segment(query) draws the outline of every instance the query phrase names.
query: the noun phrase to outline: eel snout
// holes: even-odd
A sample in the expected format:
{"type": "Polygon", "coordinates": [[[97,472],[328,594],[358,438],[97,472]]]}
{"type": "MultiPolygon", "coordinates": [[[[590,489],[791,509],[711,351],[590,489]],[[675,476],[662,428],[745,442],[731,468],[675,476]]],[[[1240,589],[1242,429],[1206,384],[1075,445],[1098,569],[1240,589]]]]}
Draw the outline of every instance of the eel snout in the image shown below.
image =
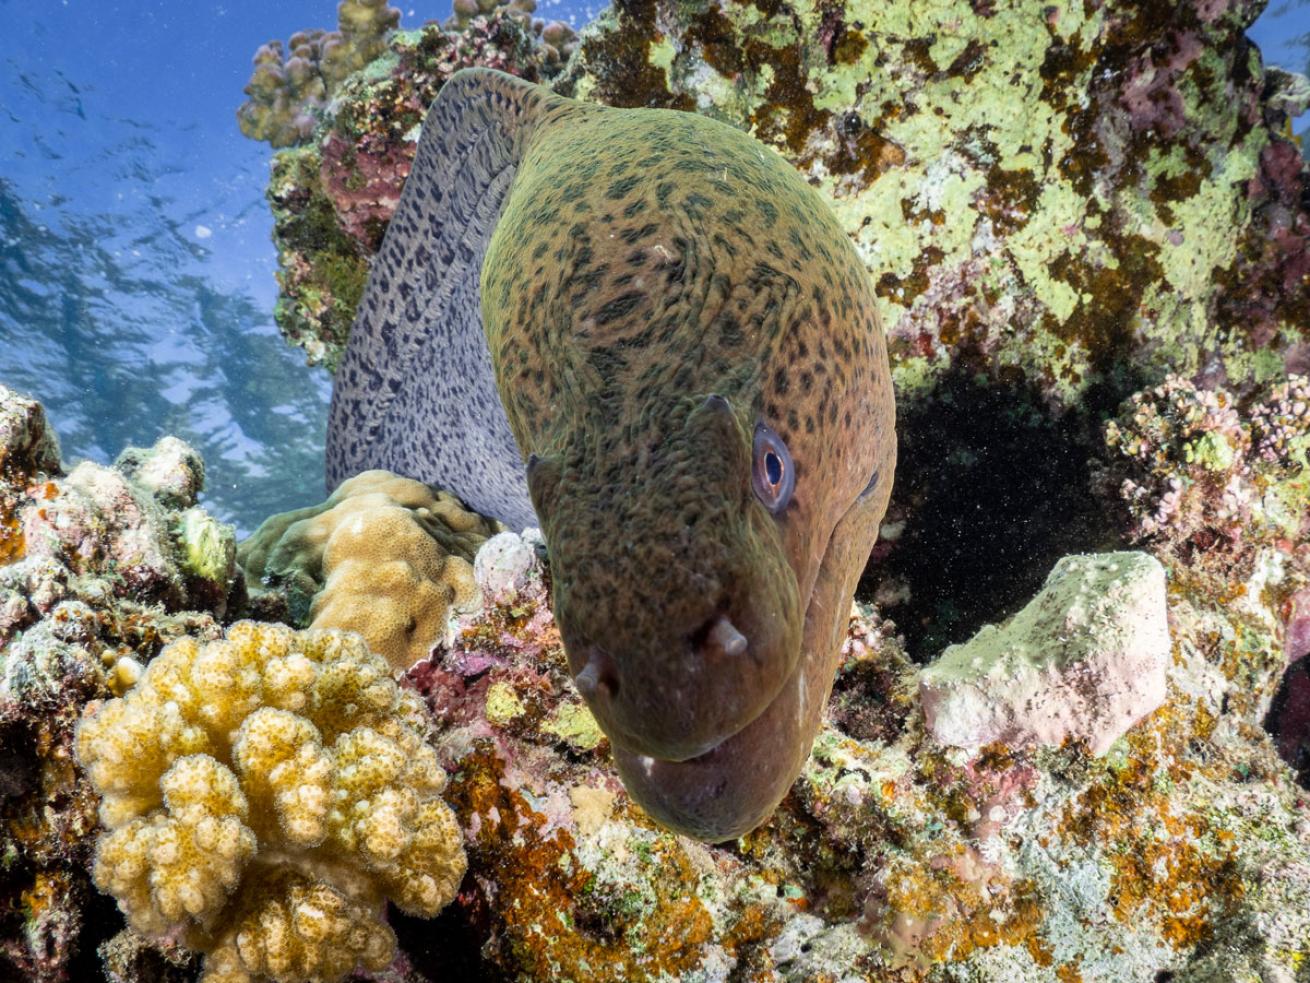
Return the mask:
{"type": "Polygon", "coordinates": [[[794,666],[798,639],[792,637],[783,619],[725,605],[684,623],[680,629],[676,620],[648,634],[614,631],[581,637],[562,625],[576,685],[613,744],[632,753],[668,761],[682,761],[706,754],[751,723],[773,700],[794,666]]]}
{"type": "MultiPolygon", "coordinates": [[[[726,615],[715,615],[705,627],[694,633],[689,640],[694,655],[707,660],[740,658],[749,652],[749,641],[726,615]]],[[[611,700],[617,695],[618,685],[617,668],[611,655],[603,648],[594,645],[588,650],[584,667],[573,678],[579,691],[588,701],[611,700]]]]}

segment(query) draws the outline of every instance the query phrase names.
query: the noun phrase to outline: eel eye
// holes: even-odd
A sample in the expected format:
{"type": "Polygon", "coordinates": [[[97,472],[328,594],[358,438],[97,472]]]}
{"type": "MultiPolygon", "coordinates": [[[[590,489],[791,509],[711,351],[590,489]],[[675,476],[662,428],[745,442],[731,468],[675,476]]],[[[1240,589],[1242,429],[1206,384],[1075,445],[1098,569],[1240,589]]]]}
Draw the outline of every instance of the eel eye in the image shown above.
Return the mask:
{"type": "Polygon", "coordinates": [[[795,483],[795,469],[789,452],[784,442],[773,430],[761,423],[757,423],[754,434],[752,474],[754,491],[758,499],[775,515],[781,513],[791,501],[795,483]]]}

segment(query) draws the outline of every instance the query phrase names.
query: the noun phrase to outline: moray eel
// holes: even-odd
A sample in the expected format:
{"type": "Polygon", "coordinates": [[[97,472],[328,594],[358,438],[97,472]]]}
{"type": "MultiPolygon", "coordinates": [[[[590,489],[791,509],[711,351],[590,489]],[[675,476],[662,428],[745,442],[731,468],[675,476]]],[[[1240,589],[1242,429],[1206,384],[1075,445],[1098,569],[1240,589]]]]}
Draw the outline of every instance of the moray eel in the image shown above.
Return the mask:
{"type": "Polygon", "coordinates": [[[328,441],[328,486],[364,469],[383,468],[449,488],[478,510],[520,527],[540,523],[548,547],[557,620],[576,685],[607,735],[627,791],[653,818],[671,829],[712,842],[740,836],[768,818],[803,766],[829,696],[854,591],[888,502],[895,460],[894,405],[885,345],[867,272],[828,206],[782,158],[741,131],[699,115],[652,109],[621,110],[580,103],[495,71],[461,71],[444,86],[425,121],[412,171],[373,268],[335,385],[328,441]]]}

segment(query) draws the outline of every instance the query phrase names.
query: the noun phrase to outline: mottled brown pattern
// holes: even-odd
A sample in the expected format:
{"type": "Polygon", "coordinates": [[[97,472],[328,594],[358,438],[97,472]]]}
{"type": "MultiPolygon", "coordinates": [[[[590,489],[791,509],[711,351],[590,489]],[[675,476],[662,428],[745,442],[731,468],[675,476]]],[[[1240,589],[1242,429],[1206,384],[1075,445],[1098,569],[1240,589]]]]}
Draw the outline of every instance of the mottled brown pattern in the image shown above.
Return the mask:
{"type": "Polygon", "coordinates": [[[662,110],[605,110],[577,105],[530,141],[481,270],[483,318],[502,399],[522,451],[539,457],[528,483],[551,550],[558,616],[575,673],[600,648],[611,686],[589,702],[611,739],[628,788],[648,810],[673,827],[713,840],[739,834],[766,818],[803,763],[831,682],[837,641],[890,488],[895,449],[893,410],[885,350],[866,273],[826,205],[779,156],[735,129],[695,115],[662,110]],[[752,434],[761,421],[783,437],[795,462],[797,490],[785,513],[775,518],[753,495],[750,480],[752,434]],[[734,659],[705,646],[699,634],[723,614],[751,641],[749,654],[734,659]],[[715,393],[727,399],[728,412],[706,399],[715,393]]]}
{"type": "Polygon", "coordinates": [[[429,114],[411,178],[383,244],[337,381],[329,437],[329,472],[335,481],[365,467],[383,467],[451,488],[474,507],[514,523],[535,511],[549,546],[557,616],[575,676],[591,665],[591,685],[578,685],[611,741],[627,789],[648,812],[674,829],[714,841],[739,835],[767,818],[808,756],[830,685],[856,582],[871,549],[890,491],[895,455],[894,411],[886,351],[867,274],[826,204],[779,155],[731,127],[692,114],[652,109],[617,110],[574,102],[500,73],[475,69],[452,78],[429,114]],[[784,440],[793,462],[795,494],[775,515],[756,496],[752,485],[753,441],[760,424],[784,440]],[[746,642],[734,655],[717,629],[725,623],[746,642]]]}

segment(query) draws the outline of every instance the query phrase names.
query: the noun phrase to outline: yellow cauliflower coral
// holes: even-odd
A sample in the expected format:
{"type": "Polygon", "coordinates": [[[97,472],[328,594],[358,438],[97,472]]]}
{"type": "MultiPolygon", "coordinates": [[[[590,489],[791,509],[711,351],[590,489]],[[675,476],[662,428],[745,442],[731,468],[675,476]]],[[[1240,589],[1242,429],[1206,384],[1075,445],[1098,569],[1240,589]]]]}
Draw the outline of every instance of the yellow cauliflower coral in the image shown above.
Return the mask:
{"type": "Polygon", "coordinates": [[[290,620],[320,628],[341,628],[359,632],[374,651],[384,656],[394,669],[403,670],[424,658],[443,632],[449,612],[471,609],[480,598],[470,563],[479,546],[501,526],[465,509],[456,497],[417,481],[375,469],[346,480],[327,501],[319,505],[271,517],[239,548],[238,559],[256,592],[266,586],[285,596],[290,620]]]}
{"type": "Polygon", "coordinates": [[[466,868],[459,826],[441,796],[446,777],[426,739],[427,716],[420,697],[393,682],[388,664],[355,636],[341,631],[294,631],[286,626],[240,622],[215,642],[181,639],[164,648],[125,697],[108,701],[78,727],[76,753],[102,798],[101,819],[106,829],[96,848],[95,884],[115,897],[133,927],[149,936],[178,935],[187,946],[208,953],[202,983],[337,981],[357,967],[382,970],[394,957],[395,938],[381,916],[388,898],[406,913],[432,917],[452,899],[466,868]]]}

